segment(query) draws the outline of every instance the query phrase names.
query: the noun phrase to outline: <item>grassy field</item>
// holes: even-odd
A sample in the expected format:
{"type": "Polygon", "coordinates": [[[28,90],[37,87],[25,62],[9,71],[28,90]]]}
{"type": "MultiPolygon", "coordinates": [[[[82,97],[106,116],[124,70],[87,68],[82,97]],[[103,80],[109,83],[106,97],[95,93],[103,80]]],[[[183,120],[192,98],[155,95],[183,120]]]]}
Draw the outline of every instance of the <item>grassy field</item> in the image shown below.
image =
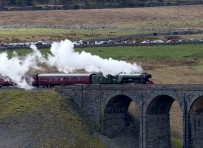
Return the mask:
{"type": "Polygon", "coordinates": [[[100,57],[107,58],[111,57],[115,59],[130,61],[142,60],[146,61],[155,61],[164,60],[173,61],[186,60],[203,59],[203,44],[197,44],[193,45],[191,44],[189,45],[177,45],[175,46],[171,45],[147,46],[143,46],[131,47],[133,46],[125,47],[120,46],[118,47],[105,47],[107,48],[102,47],[98,47],[77,49],[77,51],[81,51],[84,50],[91,53],[95,55],[99,55],[100,57]]]}
{"type": "Polygon", "coordinates": [[[157,7],[135,8],[111,9],[105,9],[71,10],[58,10],[57,12],[52,10],[50,11],[14,11],[2,12],[0,15],[1,20],[0,21],[0,25],[44,25],[75,25],[79,26],[84,25],[99,25],[127,27],[156,27],[160,29],[165,28],[202,28],[203,18],[203,13],[202,9],[203,5],[190,5],[192,6],[164,7],[157,7]]]}
{"type": "Polygon", "coordinates": [[[43,41],[57,41],[65,39],[69,39],[74,41],[83,39],[83,40],[96,38],[100,38],[113,37],[125,35],[131,35],[141,33],[146,33],[155,32],[153,31],[146,31],[131,29],[127,30],[123,29],[115,30],[117,29],[108,29],[104,30],[100,29],[60,29],[54,28],[56,29],[50,28],[20,28],[16,29],[0,29],[0,42],[8,42],[6,43],[13,42],[24,42],[43,41]]]}
{"type": "MultiPolygon", "coordinates": [[[[192,6],[164,7],[133,8],[113,9],[104,9],[82,10],[65,10],[51,11],[14,11],[4,12],[0,13],[0,42],[18,42],[29,41],[52,40],[54,41],[68,38],[69,39],[74,40],[98,38],[103,38],[141,33],[158,32],[168,32],[172,30],[181,29],[203,29],[203,5],[196,5],[192,6]],[[50,28],[47,26],[54,26],[65,26],[69,29],[64,29],[50,28]],[[13,28],[9,29],[11,24],[19,27],[19,29],[13,28]],[[26,27],[22,26],[29,26],[32,28],[26,27]],[[6,25],[8,29],[4,28],[6,25]],[[44,27],[46,28],[40,28],[40,26],[44,27]]],[[[203,38],[203,36],[197,35],[193,36],[203,38]]]]}
{"type": "MultiPolygon", "coordinates": [[[[174,45],[176,46],[171,45],[167,45],[149,46],[127,46],[107,47],[99,47],[79,48],[75,48],[75,51],[79,52],[83,51],[88,52],[94,55],[97,55],[103,58],[111,58],[119,60],[132,61],[158,61],[162,60],[169,61],[180,61],[184,60],[189,61],[199,61],[203,60],[203,44],[187,44],[183,45],[174,45]]],[[[10,57],[14,51],[18,53],[20,56],[24,56],[32,51],[30,50],[32,49],[20,49],[12,50],[8,49],[10,50],[4,50],[0,52],[4,52],[4,51],[8,53],[10,57]]],[[[50,53],[49,49],[40,49],[40,50],[43,54],[50,53]]]]}

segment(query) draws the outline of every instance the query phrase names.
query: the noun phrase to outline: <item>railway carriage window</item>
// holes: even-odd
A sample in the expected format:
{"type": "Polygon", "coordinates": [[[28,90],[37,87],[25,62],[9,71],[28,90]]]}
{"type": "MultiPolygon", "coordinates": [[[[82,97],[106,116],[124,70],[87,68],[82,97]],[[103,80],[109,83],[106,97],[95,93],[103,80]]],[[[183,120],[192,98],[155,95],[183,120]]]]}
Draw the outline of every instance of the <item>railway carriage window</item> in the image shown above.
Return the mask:
{"type": "Polygon", "coordinates": [[[63,81],[63,78],[61,78],[61,81],[63,81]]]}

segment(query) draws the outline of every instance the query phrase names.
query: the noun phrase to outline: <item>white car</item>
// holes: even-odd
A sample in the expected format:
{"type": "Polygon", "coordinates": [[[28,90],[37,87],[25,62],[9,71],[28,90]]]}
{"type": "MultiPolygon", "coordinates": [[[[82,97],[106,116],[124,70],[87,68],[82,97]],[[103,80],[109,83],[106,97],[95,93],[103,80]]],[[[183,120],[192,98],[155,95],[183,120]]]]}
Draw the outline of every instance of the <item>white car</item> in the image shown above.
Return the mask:
{"type": "Polygon", "coordinates": [[[106,41],[95,41],[95,45],[101,45],[106,43],[106,41]]]}
{"type": "Polygon", "coordinates": [[[150,43],[150,41],[148,40],[144,40],[146,41],[142,41],[141,43],[146,44],[146,43],[150,43]]]}
{"type": "Polygon", "coordinates": [[[152,43],[164,43],[164,41],[160,40],[156,40],[152,41],[152,43]]]}
{"type": "Polygon", "coordinates": [[[76,45],[82,45],[83,43],[83,41],[81,40],[77,41],[74,41],[73,44],[76,45]]]}
{"type": "Polygon", "coordinates": [[[189,41],[194,42],[199,42],[200,40],[196,38],[193,38],[189,41]]]}

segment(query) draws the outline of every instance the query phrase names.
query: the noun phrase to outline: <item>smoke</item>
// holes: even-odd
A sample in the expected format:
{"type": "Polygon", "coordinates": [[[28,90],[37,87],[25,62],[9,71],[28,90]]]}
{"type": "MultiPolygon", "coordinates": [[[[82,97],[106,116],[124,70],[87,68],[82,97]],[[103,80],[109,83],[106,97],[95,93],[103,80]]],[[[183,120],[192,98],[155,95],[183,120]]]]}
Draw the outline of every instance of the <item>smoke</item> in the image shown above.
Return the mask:
{"type": "Polygon", "coordinates": [[[45,59],[38,49],[34,45],[30,46],[33,51],[32,53],[22,58],[20,58],[15,52],[10,60],[7,53],[0,54],[0,73],[2,76],[10,78],[14,82],[20,87],[27,89],[32,88],[27,83],[24,77],[27,72],[28,72],[30,68],[39,69],[41,68],[37,65],[40,63],[44,63],[52,67],[52,66],[57,67],[58,71],[66,73],[70,73],[76,70],[83,69],[88,73],[95,72],[101,72],[105,75],[109,74],[116,75],[120,73],[128,73],[126,74],[134,73],[138,73],[142,72],[142,68],[136,64],[132,64],[122,61],[115,60],[111,58],[107,59],[102,59],[101,57],[82,51],[81,53],[74,51],[74,44],[68,40],[63,40],[65,41],[57,42],[53,43],[50,50],[51,54],[48,55],[47,59],[45,59]]]}
{"type": "Polygon", "coordinates": [[[24,57],[20,57],[14,52],[11,59],[8,58],[8,54],[4,52],[5,53],[0,54],[0,75],[4,77],[6,79],[10,78],[12,82],[13,82],[19,86],[21,88],[30,89],[32,88],[26,81],[24,76],[28,71],[30,68],[39,69],[41,68],[37,66],[37,63],[42,63],[46,61],[46,60],[42,55],[37,49],[36,47],[32,45],[31,48],[33,51],[32,53],[24,57]]]}
{"type": "Polygon", "coordinates": [[[116,75],[120,73],[135,73],[142,72],[142,68],[136,64],[131,64],[124,61],[120,61],[112,59],[113,58],[106,59],[102,59],[101,57],[82,51],[81,53],[77,52],[74,51],[74,45],[71,41],[67,40],[63,41],[59,42],[61,43],[53,43],[51,49],[51,51],[52,55],[49,55],[48,58],[49,63],[51,66],[55,66],[57,67],[59,71],[66,73],[73,72],[74,70],[83,69],[88,73],[93,72],[101,72],[105,75],[109,74],[116,75]]]}

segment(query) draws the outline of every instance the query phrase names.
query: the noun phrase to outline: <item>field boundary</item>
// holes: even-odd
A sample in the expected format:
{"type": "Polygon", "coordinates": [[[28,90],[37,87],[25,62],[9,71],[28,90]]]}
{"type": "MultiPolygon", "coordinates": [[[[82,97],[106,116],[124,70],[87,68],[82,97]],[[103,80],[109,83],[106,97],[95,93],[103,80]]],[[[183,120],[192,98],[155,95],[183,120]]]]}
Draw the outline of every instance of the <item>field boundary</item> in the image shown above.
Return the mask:
{"type": "Polygon", "coordinates": [[[75,4],[57,5],[46,5],[28,6],[19,7],[13,6],[14,7],[7,6],[3,6],[5,5],[0,6],[0,11],[27,11],[44,10],[66,10],[83,9],[97,9],[114,8],[127,8],[144,7],[151,7],[168,6],[173,6],[190,5],[198,5],[203,4],[203,0],[197,0],[195,1],[174,2],[162,2],[154,1],[142,2],[140,1],[134,4],[133,3],[125,4],[125,5],[118,3],[114,4],[106,3],[86,4],[75,4]]]}

